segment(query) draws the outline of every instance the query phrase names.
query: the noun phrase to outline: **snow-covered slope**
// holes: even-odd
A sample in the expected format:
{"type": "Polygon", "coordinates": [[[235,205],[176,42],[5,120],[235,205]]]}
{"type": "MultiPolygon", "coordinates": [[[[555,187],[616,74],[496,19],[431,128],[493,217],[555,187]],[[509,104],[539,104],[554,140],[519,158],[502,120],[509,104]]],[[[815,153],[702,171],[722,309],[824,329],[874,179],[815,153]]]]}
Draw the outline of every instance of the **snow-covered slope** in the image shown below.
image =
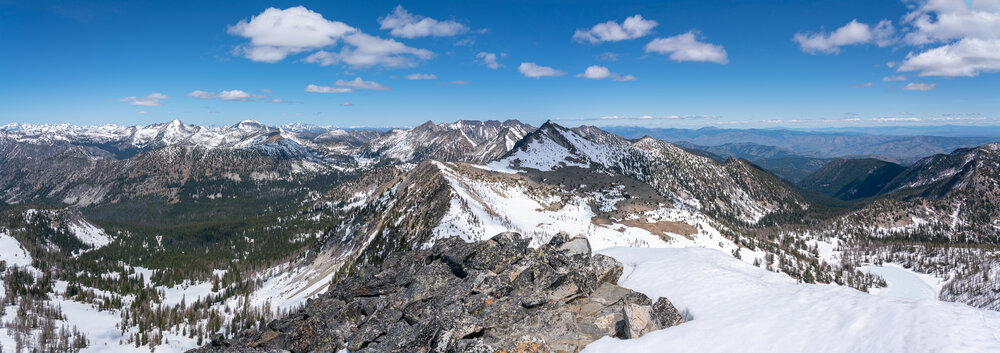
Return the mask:
{"type": "Polygon", "coordinates": [[[16,239],[5,229],[0,229],[0,260],[5,262],[6,266],[18,266],[25,267],[30,266],[32,261],[31,257],[16,239]]]}
{"type": "MultiPolygon", "coordinates": [[[[512,231],[529,237],[535,246],[548,241],[555,233],[566,232],[572,236],[585,235],[596,250],[616,246],[651,247],[676,247],[697,246],[717,249],[730,253],[739,248],[736,244],[721,235],[716,222],[694,210],[673,204],[670,199],[659,197],[654,190],[638,182],[629,183],[581,168],[575,176],[589,185],[553,185],[541,183],[523,175],[491,171],[463,164],[434,162],[452,189],[449,208],[434,231],[434,239],[457,236],[469,241],[481,241],[501,232],[512,231]]],[[[745,249],[744,257],[749,261],[764,256],[745,249]]]]}
{"type": "Polygon", "coordinates": [[[753,224],[774,213],[799,211],[808,207],[807,203],[787,185],[774,176],[743,160],[731,160],[721,165],[710,159],[692,154],[674,145],[647,137],[633,142],[593,127],[566,128],[548,121],[534,132],[528,135],[502,158],[486,165],[487,169],[511,172],[522,170],[551,171],[568,167],[597,168],[609,173],[615,173],[644,182],[690,207],[730,221],[753,224]]]}
{"type": "Polygon", "coordinates": [[[965,305],[931,300],[912,300],[872,295],[840,286],[799,284],[785,276],[750,266],[720,252],[702,249],[651,249],[613,248],[601,252],[620,260],[626,267],[618,284],[644,293],[653,298],[666,297],[683,312],[687,311],[692,319],[681,325],[650,333],[634,340],[602,339],[591,344],[583,352],[655,352],[672,351],[697,352],[1000,352],[1000,313],[973,308],[965,305]]]}
{"type": "Polygon", "coordinates": [[[361,147],[360,154],[363,158],[401,162],[417,162],[428,159],[448,161],[485,162],[490,161],[506,153],[514,143],[533,130],[532,126],[513,120],[503,122],[495,121],[463,121],[435,124],[429,121],[411,129],[394,129],[379,137],[368,142],[361,147]]]}

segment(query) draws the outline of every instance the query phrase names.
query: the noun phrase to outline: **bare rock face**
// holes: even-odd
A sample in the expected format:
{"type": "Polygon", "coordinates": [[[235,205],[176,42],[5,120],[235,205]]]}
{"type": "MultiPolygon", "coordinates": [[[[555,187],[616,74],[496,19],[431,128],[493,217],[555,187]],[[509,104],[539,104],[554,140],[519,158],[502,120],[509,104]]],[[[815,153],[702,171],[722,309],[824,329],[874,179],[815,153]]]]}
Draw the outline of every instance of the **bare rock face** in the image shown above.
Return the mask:
{"type": "Polygon", "coordinates": [[[233,339],[215,337],[209,345],[192,352],[336,352],[345,349],[352,352],[577,352],[601,337],[635,338],[649,332],[682,323],[681,315],[665,297],[654,302],[645,295],[616,285],[624,267],[617,261],[604,255],[592,255],[587,239],[556,235],[550,243],[533,250],[517,233],[502,233],[487,241],[470,243],[454,238],[438,241],[432,248],[393,255],[379,266],[370,266],[339,282],[320,298],[313,300],[301,311],[285,319],[272,321],[260,332],[247,332],[233,339]]]}

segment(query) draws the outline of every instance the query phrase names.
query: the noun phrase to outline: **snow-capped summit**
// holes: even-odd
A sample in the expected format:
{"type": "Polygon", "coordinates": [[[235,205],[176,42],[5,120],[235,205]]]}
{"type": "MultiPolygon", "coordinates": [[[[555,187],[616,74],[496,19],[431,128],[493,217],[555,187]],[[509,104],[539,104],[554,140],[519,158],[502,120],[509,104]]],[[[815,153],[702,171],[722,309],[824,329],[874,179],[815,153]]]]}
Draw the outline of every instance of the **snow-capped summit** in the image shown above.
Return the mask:
{"type": "Polygon", "coordinates": [[[244,131],[259,131],[263,130],[266,131],[271,129],[268,126],[264,124],[254,120],[244,120],[232,126],[233,128],[244,131]]]}

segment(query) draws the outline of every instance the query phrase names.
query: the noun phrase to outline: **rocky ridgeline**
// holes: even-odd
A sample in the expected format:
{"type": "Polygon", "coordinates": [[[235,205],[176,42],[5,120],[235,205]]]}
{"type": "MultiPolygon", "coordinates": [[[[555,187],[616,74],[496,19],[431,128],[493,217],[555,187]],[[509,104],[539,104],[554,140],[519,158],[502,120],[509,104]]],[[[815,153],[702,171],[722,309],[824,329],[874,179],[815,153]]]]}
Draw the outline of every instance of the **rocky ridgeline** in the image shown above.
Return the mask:
{"type": "Polygon", "coordinates": [[[502,233],[487,241],[467,243],[457,238],[440,240],[431,248],[392,255],[379,266],[369,266],[333,286],[329,292],[309,302],[304,309],[282,320],[274,320],[257,332],[246,332],[230,340],[217,335],[210,344],[191,352],[336,352],[344,349],[355,352],[577,352],[600,337],[636,338],[648,332],[683,323],[681,315],[665,297],[654,302],[646,295],[615,285],[623,270],[622,263],[603,255],[592,255],[588,241],[583,237],[570,238],[562,233],[537,249],[528,248],[528,240],[515,233],[502,233]]]}

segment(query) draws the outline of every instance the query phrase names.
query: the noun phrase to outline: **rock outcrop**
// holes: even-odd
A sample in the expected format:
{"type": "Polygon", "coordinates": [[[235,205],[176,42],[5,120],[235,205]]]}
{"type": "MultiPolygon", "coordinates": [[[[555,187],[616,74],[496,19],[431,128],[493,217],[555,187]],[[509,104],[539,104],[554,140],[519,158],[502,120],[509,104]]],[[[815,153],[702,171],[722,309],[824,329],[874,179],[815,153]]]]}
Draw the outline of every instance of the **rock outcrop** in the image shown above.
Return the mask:
{"type": "Polygon", "coordinates": [[[588,240],[580,237],[570,239],[562,233],[537,249],[528,248],[528,240],[515,233],[502,233],[487,241],[467,243],[457,238],[442,239],[430,248],[391,255],[380,266],[369,266],[333,286],[329,292],[309,302],[302,310],[283,319],[273,321],[257,332],[246,332],[229,340],[217,335],[209,345],[191,352],[335,352],[344,350],[356,352],[578,352],[591,342],[605,336],[635,338],[651,331],[683,323],[681,315],[665,297],[654,302],[646,295],[615,285],[623,270],[621,263],[607,256],[592,255],[588,240]]]}

